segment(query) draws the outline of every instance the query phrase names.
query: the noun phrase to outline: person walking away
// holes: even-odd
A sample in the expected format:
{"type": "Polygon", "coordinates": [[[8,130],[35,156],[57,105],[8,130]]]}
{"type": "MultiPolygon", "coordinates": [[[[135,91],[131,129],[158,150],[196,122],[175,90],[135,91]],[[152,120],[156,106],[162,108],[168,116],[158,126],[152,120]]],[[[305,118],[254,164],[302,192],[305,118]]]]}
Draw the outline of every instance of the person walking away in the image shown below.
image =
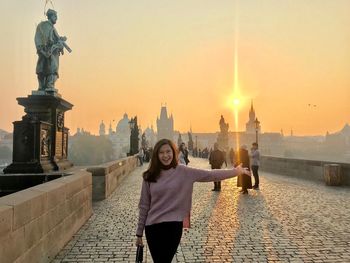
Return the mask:
{"type": "MultiPolygon", "coordinates": [[[[236,165],[241,164],[242,164],[243,167],[247,167],[249,170],[250,164],[250,163],[248,151],[246,146],[244,145],[242,145],[239,150],[237,155],[236,164],[236,165]]],[[[248,189],[252,189],[252,184],[251,177],[242,175],[239,175],[237,179],[237,187],[242,187],[241,191],[239,191],[243,194],[248,194],[248,189]]]]}
{"type": "Polygon", "coordinates": [[[188,157],[189,157],[189,153],[188,149],[186,145],[184,145],[184,152],[186,165],[188,165],[188,164],[190,161],[188,157]]]}
{"type": "Polygon", "coordinates": [[[141,147],[138,154],[138,157],[140,164],[141,167],[143,165],[144,155],[144,151],[142,147],[141,147]]]}
{"type": "MultiPolygon", "coordinates": [[[[212,169],[221,169],[222,166],[225,161],[225,157],[223,152],[218,149],[218,143],[215,143],[214,145],[214,149],[211,153],[209,157],[209,162],[211,166],[212,169]]],[[[214,181],[214,189],[213,187],[212,191],[221,191],[221,181],[214,181]]]]}
{"type": "Polygon", "coordinates": [[[179,160],[180,164],[188,165],[189,161],[188,156],[188,150],[186,148],[185,143],[181,143],[179,149],[179,160]]]}
{"type": "Polygon", "coordinates": [[[253,189],[259,190],[259,176],[258,171],[260,164],[260,153],[258,149],[258,143],[254,143],[252,144],[251,153],[251,159],[252,163],[251,167],[254,178],[254,182],[253,189]]]}
{"type": "Polygon", "coordinates": [[[176,145],[171,141],[167,139],[162,139],[156,143],[148,169],[143,174],[143,178],[141,194],[139,204],[139,218],[136,233],[136,245],[143,246],[143,231],[145,233],[149,249],[154,263],[171,263],[179,245],[183,229],[183,219],[190,213],[192,202],[193,184],[196,182],[205,182],[218,181],[234,177],[241,174],[251,175],[249,171],[240,165],[235,168],[218,170],[206,170],[198,169],[178,164],[176,145]]]}

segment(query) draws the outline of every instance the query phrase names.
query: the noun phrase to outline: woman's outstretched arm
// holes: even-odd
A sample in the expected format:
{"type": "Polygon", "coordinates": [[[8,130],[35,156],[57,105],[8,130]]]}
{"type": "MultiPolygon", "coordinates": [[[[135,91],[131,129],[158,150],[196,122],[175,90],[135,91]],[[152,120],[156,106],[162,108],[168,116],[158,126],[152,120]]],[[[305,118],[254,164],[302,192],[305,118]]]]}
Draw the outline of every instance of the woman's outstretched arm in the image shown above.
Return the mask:
{"type": "Polygon", "coordinates": [[[240,165],[235,168],[229,169],[219,169],[207,170],[189,167],[184,167],[188,178],[190,178],[195,182],[205,182],[218,181],[234,177],[239,175],[240,174],[245,174],[250,176],[251,175],[249,171],[245,168],[244,168],[240,165]]]}

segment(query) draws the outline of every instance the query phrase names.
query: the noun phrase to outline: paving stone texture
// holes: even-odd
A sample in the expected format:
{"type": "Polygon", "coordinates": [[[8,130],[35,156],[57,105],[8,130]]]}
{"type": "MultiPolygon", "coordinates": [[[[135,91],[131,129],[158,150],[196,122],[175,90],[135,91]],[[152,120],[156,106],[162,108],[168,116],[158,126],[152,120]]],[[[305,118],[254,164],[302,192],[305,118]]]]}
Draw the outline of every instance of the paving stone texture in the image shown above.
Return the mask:
{"type": "MultiPolygon", "coordinates": [[[[328,187],[322,184],[288,177],[261,172],[261,183],[260,190],[250,190],[248,195],[241,195],[236,185],[236,178],[222,181],[222,192],[212,192],[213,183],[195,183],[192,209],[191,228],[184,231],[180,246],[173,262],[350,262],[350,188],[344,187],[328,187]]],[[[93,204],[94,214],[66,246],[52,262],[135,262],[135,232],[138,216],[138,205],[142,176],[142,171],[146,170],[148,163],[136,169],[122,184],[109,199],[93,204]]],[[[189,165],[202,168],[209,168],[207,160],[194,158],[189,165]]],[[[144,262],[153,262],[147,249],[144,262]]]]}

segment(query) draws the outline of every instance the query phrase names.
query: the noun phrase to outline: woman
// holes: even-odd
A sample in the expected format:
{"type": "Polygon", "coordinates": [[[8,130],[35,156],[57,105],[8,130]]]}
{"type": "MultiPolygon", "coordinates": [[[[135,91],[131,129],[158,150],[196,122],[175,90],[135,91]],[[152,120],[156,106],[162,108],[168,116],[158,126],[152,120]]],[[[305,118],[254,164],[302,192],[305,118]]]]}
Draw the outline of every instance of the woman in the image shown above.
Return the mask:
{"type": "Polygon", "coordinates": [[[174,257],[182,235],[183,220],[190,212],[193,187],[193,182],[207,182],[221,180],[233,177],[239,174],[245,174],[250,175],[250,172],[240,166],[236,167],[231,170],[204,170],[192,168],[182,165],[178,165],[176,153],[176,148],[173,142],[167,139],[162,139],[155,145],[149,168],[143,174],[143,181],[139,206],[139,220],[136,235],[137,236],[136,245],[143,245],[142,237],[144,228],[148,245],[154,262],[157,263],[170,263],[174,257]]]}
{"type": "MultiPolygon", "coordinates": [[[[248,194],[248,189],[252,189],[252,184],[251,177],[244,174],[242,174],[238,176],[237,181],[237,187],[242,187],[241,191],[239,191],[243,194],[248,194]]],[[[241,164],[242,164],[243,167],[250,167],[250,163],[248,151],[246,146],[244,145],[242,145],[239,150],[238,153],[237,158],[236,165],[241,164]]]]}

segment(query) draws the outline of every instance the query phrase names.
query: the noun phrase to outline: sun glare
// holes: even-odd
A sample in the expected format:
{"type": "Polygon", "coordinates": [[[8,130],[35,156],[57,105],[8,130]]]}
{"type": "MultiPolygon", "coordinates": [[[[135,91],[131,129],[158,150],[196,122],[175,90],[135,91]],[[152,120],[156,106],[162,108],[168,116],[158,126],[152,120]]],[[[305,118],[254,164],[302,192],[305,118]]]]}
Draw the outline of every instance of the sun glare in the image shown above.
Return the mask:
{"type": "Polygon", "coordinates": [[[227,100],[227,106],[231,109],[239,109],[243,107],[245,103],[245,98],[241,96],[236,94],[237,95],[231,95],[227,100]]]}
{"type": "Polygon", "coordinates": [[[233,101],[233,105],[237,107],[240,103],[240,99],[236,98],[234,98],[233,101]]]}

